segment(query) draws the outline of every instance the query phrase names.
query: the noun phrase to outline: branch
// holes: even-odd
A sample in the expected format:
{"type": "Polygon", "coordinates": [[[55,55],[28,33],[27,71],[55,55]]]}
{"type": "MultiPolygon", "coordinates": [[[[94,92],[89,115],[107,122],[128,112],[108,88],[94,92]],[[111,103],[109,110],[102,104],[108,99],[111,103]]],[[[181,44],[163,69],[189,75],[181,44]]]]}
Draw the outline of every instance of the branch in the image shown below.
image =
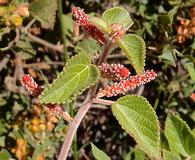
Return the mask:
{"type": "Polygon", "coordinates": [[[40,44],[47,47],[47,48],[51,49],[60,53],[63,53],[63,49],[60,47],[48,42],[44,40],[29,33],[27,33],[27,35],[31,40],[40,44]]]}
{"type": "MultiPolygon", "coordinates": [[[[96,86],[91,87],[88,94],[89,96],[88,102],[84,101],[83,106],[80,107],[69,128],[62,147],[60,153],[58,160],[66,160],[67,156],[68,156],[68,152],[72,143],[73,139],[80,124],[82,120],[86,114],[87,112],[90,108],[92,103],[92,99],[93,99],[96,93],[98,85],[94,85],[96,86]]],[[[103,52],[99,60],[97,65],[99,65],[104,62],[105,62],[109,53],[109,49],[111,48],[112,44],[111,40],[110,42],[109,40],[105,45],[103,52]]]]}
{"type": "Polygon", "coordinates": [[[93,101],[93,103],[95,103],[107,105],[111,106],[111,105],[116,102],[108,100],[107,100],[96,98],[94,98],[93,101]]]}
{"type": "Polygon", "coordinates": [[[86,114],[90,107],[91,106],[91,102],[87,102],[89,103],[84,104],[78,111],[76,115],[71,123],[65,138],[65,140],[61,149],[60,154],[58,160],[66,160],[67,156],[68,156],[68,152],[73,140],[75,134],[82,120],[86,114]]]}
{"type": "Polygon", "coordinates": [[[67,62],[69,58],[68,53],[67,55],[67,50],[66,37],[65,33],[66,31],[66,27],[65,20],[63,16],[63,8],[62,3],[65,1],[61,0],[58,0],[58,6],[59,18],[60,24],[61,34],[63,46],[63,50],[65,59],[65,62],[67,62]]]}

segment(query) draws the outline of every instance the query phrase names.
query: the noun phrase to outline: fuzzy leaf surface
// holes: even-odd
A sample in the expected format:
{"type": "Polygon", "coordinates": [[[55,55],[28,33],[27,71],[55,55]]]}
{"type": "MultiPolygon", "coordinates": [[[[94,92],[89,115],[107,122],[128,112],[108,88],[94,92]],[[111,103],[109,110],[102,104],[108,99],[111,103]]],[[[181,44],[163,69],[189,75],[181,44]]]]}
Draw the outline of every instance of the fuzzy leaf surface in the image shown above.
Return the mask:
{"type": "Polygon", "coordinates": [[[91,142],[91,146],[93,154],[96,159],[97,160],[111,160],[111,158],[101,150],[92,143],[91,142]]]}
{"type": "Polygon", "coordinates": [[[129,95],[118,99],[117,102],[112,105],[112,110],[113,114],[118,121],[122,128],[129,134],[133,137],[140,147],[145,152],[151,157],[153,157],[157,159],[160,159],[160,132],[159,123],[156,116],[155,112],[149,103],[144,97],[133,95],[129,95]]]}
{"type": "Polygon", "coordinates": [[[186,123],[181,119],[179,117],[172,114],[169,114],[166,120],[165,127],[165,135],[168,140],[170,149],[173,153],[182,155],[185,157],[190,157],[188,156],[194,157],[195,153],[195,137],[190,129],[186,123]]]}
{"type": "Polygon", "coordinates": [[[136,71],[137,74],[141,74],[143,72],[145,64],[146,48],[145,42],[144,41],[140,36],[133,34],[128,34],[118,40],[117,41],[118,46],[122,49],[125,54],[127,58],[130,62],[136,71]]]}
{"type": "Polygon", "coordinates": [[[173,153],[166,150],[163,150],[163,160],[181,160],[180,156],[178,155],[173,154],[173,153]]]}
{"type": "Polygon", "coordinates": [[[108,26],[108,24],[102,19],[98,17],[94,17],[90,19],[92,23],[93,23],[102,29],[104,32],[109,33],[110,33],[111,30],[110,29],[108,26]]]}
{"type": "Polygon", "coordinates": [[[126,30],[128,30],[128,28],[130,28],[133,24],[132,18],[131,20],[129,13],[128,12],[128,11],[123,8],[119,7],[113,7],[113,8],[106,10],[103,14],[102,18],[109,26],[113,24],[120,24],[124,26],[122,27],[126,30]]]}
{"type": "Polygon", "coordinates": [[[99,77],[99,72],[98,68],[94,65],[90,64],[89,57],[84,54],[80,54],[70,59],[66,66],[54,82],[44,89],[44,90],[40,98],[41,103],[47,104],[48,103],[53,103],[51,104],[58,103],[66,103],[70,102],[83,92],[85,90],[96,83],[98,81],[99,77]]]}

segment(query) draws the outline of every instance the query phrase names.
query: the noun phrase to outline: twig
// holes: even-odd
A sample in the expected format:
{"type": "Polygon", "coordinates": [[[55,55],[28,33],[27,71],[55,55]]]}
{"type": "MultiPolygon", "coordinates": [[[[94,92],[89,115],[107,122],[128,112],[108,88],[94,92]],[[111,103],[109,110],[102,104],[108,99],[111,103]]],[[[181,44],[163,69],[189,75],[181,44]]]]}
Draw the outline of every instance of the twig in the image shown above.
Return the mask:
{"type": "Polygon", "coordinates": [[[0,48],[0,51],[6,51],[10,49],[19,39],[20,37],[20,33],[18,29],[15,29],[16,35],[14,39],[14,40],[11,41],[6,47],[2,48],[0,48]]]}
{"type": "Polygon", "coordinates": [[[68,61],[69,57],[67,53],[67,49],[66,38],[65,31],[66,33],[66,27],[65,20],[63,16],[63,10],[62,3],[65,1],[61,0],[58,0],[58,8],[59,16],[60,24],[61,34],[63,45],[63,49],[64,53],[65,63],[68,61]]]}
{"type": "Polygon", "coordinates": [[[143,93],[144,89],[144,85],[140,86],[136,94],[139,96],[141,96],[143,93]]]}
{"type": "Polygon", "coordinates": [[[76,132],[82,120],[86,114],[89,109],[91,105],[91,102],[87,102],[89,103],[84,104],[79,110],[71,123],[65,138],[65,140],[61,149],[60,154],[58,160],[66,160],[68,153],[69,149],[71,145],[76,132]]]}
{"type": "Polygon", "coordinates": [[[60,53],[63,53],[63,48],[55,45],[44,40],[31,34],[32,33],[27,33],[27,36],[33,41],[47,47],[47,48],[51,49],[60,53]]]}
{"type": "Polygon", "coordinates": [[[0,71],[4,68],[9,61],[10,56],[8,55],[7,55],[1,60],[0,65],[0,71]]]}
{"type": "Polygon", "coordinates": [[[22,64],[23,69],[24,68],[35,67],[45,68],[41,66],[45,64],[50,65],[60,65],[64,66],[66,64],[63,62],[38,62],[38,63],[24,64],[22,64]]]}
{"type": "Polygon", "coordinates": [[[94,98],[92,102],[95,103],[104,104],[105,105],[109,105],[109,106],[113,104],[115,102],[113,101],[107,100],[96,98],[94,98]]]}

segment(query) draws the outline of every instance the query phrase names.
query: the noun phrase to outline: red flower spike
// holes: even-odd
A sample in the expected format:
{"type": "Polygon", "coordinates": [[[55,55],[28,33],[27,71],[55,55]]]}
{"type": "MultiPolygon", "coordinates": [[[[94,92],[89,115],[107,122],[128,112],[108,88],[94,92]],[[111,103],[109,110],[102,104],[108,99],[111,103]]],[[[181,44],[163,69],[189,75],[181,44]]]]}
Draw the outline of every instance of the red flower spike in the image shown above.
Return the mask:
{"type": "Polygon", "coordinates": [[[61,117],[65,120],[69,122],[73,120],[68,113],[64,111],[61,105],[57,104],[47,104],[46,107],[54,114],[58,117],[61,117]]]}
{"type": "Polygon", "coordinates": [[[38,85],[34,80],[29,74],[26,74],[22,76],[20,80],[21,83],[24,88],[25,86],[25,88],[29,94],[35,96],[33,97],[38,97],[41,93],[42,92],[42,88],[39,86],[38,85]]]}
{"type": "Polygon", "coordinates": [[[140,75],[132,76],[127,79],[122,81],[118,83],[114,83],[114,84],[109,86],[104,89],[100,89],[99,94],[98,92],[98,97],[104,97],[102,96],[110,97],[115,96],[119,94],[124,94],[129,91],[133,89],[134,89],[139,86],[147,83],[156,78],[157,74],[152,70],[144,72],[142,75],[140,75]]]}
{"type": "Polygon", "coordinates": [[[82,26],[85,26],[89,24],[89,18],[87,14],[85,14],[84,9],[82,9],[78,7],[72,7],[73,18],[76,22],[82,26]]]}
{"type": "Polygon", "coordinates": [[[126,79],[128,76],[129,78],[130,72],[127,68],[120,64],[110,64],[112,65],[103,63],[99,66],[98,66],[100,70],[101,74],[102,77],[114,80],[115,81],[120,81],[126,79]]]}
{"type": "Polygon", "coordinates": [[[103,32],[102,32],[100,28],[99,28],[94,24],[92,22],[91,23],[87,14],[85,14],[84,10],[78,7],[72,7],[73,18],[82,28],[87,34],[102,44],[104,44],[106,41],[106,39],[103,32]]]}

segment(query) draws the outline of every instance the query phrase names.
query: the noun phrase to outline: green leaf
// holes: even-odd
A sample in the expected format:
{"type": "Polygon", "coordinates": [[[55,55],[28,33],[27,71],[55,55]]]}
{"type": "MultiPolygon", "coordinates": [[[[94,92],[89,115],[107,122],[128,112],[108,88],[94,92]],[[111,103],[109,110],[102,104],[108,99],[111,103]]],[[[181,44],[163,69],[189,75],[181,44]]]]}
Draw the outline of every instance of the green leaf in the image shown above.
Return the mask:
{"type": "Polygon", "coordinates": [[[188,63],[187,65],[187,69],[190,76],[193,81],[195,81],[195,67],[193,63],[188,63]]]}
{"type": "Polygon", "coordinates": [[[167,63],[175,67],[176,65],[175,59],[176,57],[175,53],[170,45],[165,45],[163,48],[162,53],[163,54],[158,57],[161,58],[166,61],[169,62],[167,63]]]}
{"type": "Polygon", "coordinates": [[[111,32],[110,28],[109,28],[107,23],[102,19],[98,17],[94,17],[90,19],[90,21],[102,29],[104,32],[109,33],[111,32]]]}
{"type": "Polygon", "coordinates": [[[170,149],[173,153],[178,154],[180,154],[186,157],[190,156],[194,154],[195,154],[195,137],[192,133],[190,129],[186,123],[181,119],[179,117],[172,114],[169,114],[166,120],[165,127],[165,136],[167,137],[169,144],[170,149]]]}
{"type": "Polygon", "coordinates": [[[145,160],[145,154],[142,150],[137,147],[134,149],[135,160],[145,160]]]}
{"type": "Polygon", "coordinates": [[[91,146],[94,157],[98,160],[110,160],[112,159],[101,150],[98,148],[92,143],[91,142],[91,146]]]}
{"type": "Polygon", "coordinates": [[[98,81],[99,77],[99,72],[98,68],[94,65],[90,64],[89,57],[85,54],[80,54],[70,59],[66,66],[57,78],[58,79],[54,80],[52,84],[45,88],[40,98],[41,103],[47,104],[48,103],[53,103],[51,104],[58,103],[66,103],[70,102],[88,88],[93,85],[98,81]]]}
{"type": "Polygon", "coordinates": [[[104,12],[102,18],[109,26],[113,24],[119,24],[123,25],[124,29],[127,30],[133,25],[133,23],[132,19],[131,19],[129,14],[128,11],[123,8],[119,7],[116,7],[109,9],[104,12]]]}
{"type": "Polygon", "coordinates": [[[2,149],[0,153],[1,160],[10,160],[11,156],[11,155],[7,150],[3,149],[2,149]]]}
{"type": "Polygon", "coordinates": [[[172,153],[173,152],[166,151],[168,150],[163,150],[163,160],[181,160],[180,156],[172,153]]]}
{"type": "Polygon", "coordinates": [[[57,1],[55,0],[37,0],[33,1],[30,5],[30,11],[33,16],[39,21],[40,21],[41,24],[43,28],[48,29],[53,29],[55,21],[56,12],[57,8],[57,1]]]}
{"type": "Polygon", "coordinates": [[[160,132],[159,123],[156,115],[154,110],[149,103],[144,97],[133,95],[128,95],[130,96],[125,96],[117,100],[117,102],[112,105],[112,110],[113,114],[119,122],[119,123],[125,131],[133,137],[138,144],[142,150],[148,154],[148,156],[153,157],[157,159],[160,159],[160,132]]]}
{"type": "Polygon", "coordinates": [[[91,38],[87,38],[87,39],[82,40],[84,41],[79,42],[77,46],[75,47],[75,51],[79,53],[81,51],[82,51],[86,52],[89,56],[93,58],[93,56],[98,55],[96,54],[100,52],[100,46],[98,42],[97,44],[97,41],[91,38]]]}
{"type": "Polygon", "coordinates": [[[127,34],[122,38],[116,41],[119,46],[123,51],[130,62],[136,71],[137,74],[141,74],[143,72],[145,64],[146,46],[144,41],[141,37],[134,34],[127,34]]]}

